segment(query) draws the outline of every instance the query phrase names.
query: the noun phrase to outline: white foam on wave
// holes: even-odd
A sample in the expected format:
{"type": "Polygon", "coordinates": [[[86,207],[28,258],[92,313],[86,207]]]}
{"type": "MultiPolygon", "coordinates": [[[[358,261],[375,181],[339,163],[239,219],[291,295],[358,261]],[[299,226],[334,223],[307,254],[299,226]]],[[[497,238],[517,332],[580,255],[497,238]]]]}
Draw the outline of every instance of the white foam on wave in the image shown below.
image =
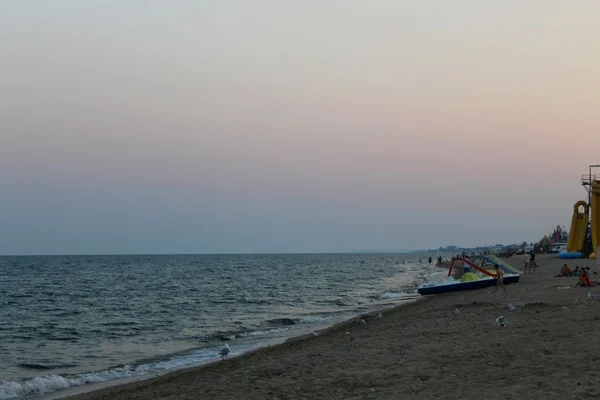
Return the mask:
{"type": "MultiPolygon", "coordinates": [[[[170,358],[136,365],[127,365],[100,371],[67,375],[59,375],[53,374],[20,381],[10,381],[0,380],[0,400],[18,399],[34,395],[43,395],[62,390],[81,386],[131,378],[140,378],[155,373],[167,372],[196,364],[206,363],[217,359],[218,349],[203,349],[190,353],[177,355],[170,358]]],[[[289,327],[274,328],[249,332],[237,335],[239,338],[258,339],[291,331],[289,327]]],[[[333,317],[315,315],[302,317],[298,322],[303,323],[312,323],[325,321],[333,317]]],[[[234,351],[231,355],[237,355],[261,346],[258,344],[234,351]]]]}
{"type": "Polygon", "coordinates": [[[140,377],[148,374],[168,371],[194,364],[210,361],[215,359],[216,350],[212,349],[203,349],[203,350],[188,354],[175,356],[169,359],[152,362],[144,364],[124,366],[101,371],[69,375],[49,375],[21,381],[0,381],[0,400],[15,399],[27,396],[45,394],[59,390],[89,384],[98,383],[121,379],[140,377]]]}
{"type": "Polygon", "coordinates": [[[379,296],[381,300],[382,299],[393,299],[402,298],[408,296],[408,294],[407,293],[399,292],[385,292],[379,296]]]}
{"type": "Polygon", "coordinates": [[[251,337],[261,337],[266,336],[270,334],[274,334],[286,332],[290,329],[286,328],[272,328],[274,329],[270,329],[262,331],[261,330],[257,331],[253,331],[240,334],[236,336],[240,338],[251,337]]]}

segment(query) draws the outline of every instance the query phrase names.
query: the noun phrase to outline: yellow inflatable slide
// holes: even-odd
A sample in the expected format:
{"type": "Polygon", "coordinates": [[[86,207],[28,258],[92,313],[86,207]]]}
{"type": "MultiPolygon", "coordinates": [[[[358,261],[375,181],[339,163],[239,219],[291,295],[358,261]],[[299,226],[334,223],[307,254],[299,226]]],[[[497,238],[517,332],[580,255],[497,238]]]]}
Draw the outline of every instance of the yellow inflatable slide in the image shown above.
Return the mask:
{"type": "Polygon", "coordinates": [[[591,223],[592,237],[592,253],[590,254],[590,258],[596,258],[596,253],[600,244],[600,181],[593,181],[591,185],[591,213],[592,219],[591,223]]]}
{"type": "Polygon", "coordinates": [[[589,205],[584,201],[579,201],[574,205],[574,209],[568,238],[567,247],[567,252],[581,252],[584,247],[588,222],[589,220],[589,205]],[[583,207],[583,212],[580,212],[580,207],[583,207]]]}

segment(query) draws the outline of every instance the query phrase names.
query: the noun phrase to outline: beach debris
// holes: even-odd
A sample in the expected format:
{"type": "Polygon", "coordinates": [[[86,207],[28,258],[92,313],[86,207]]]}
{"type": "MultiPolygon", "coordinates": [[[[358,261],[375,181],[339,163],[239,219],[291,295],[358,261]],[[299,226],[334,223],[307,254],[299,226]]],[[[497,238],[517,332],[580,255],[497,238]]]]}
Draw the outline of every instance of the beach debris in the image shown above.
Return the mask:
{"type": "Polygon", "coordinates": [[[347,335],[351,335],[351,332],[348,331],[344,334],[347,335]]]}
{"type": "Polygon", "coordinates": [[[520,310],[521,308],[522,307],[515,306],[511,303],[508,304],[508,308],[511,312],[515,312],[520,310]]]}
{"type": "Polygon", "coordinates": [[[461,313],[459,309],[457,308],[455,308],[454,312],[457,316],[458,315],[461,313]]]}
{"type": "Polygon", "coordinates": [[[507,321],[505,317],[501,316],[499,316],[495,321],[496,324],[504,328],[505,327],[507,326],[507,321]]]}
{"type": "Polygon", "coordinates": [[[375,319],[382,319],[382,315],[381,312],[379,313],[375,316],[375,319]]]}
{"type": "Polygon", "coordinates": [[[361,325],[365,325],[367,324],[365,320],[363,319],[358,320],[360,321],[356,321],[361,325]]]}
{"type": "Polygon", "coordinates": [[[315,332],[312,332],[312,336],[317,337],[319,336],[319,333],[315,332]]]}
{"type": "Polygon", "coordinates": [[[224,347],[220,350],[219,355],[221,356],[222,360],[225,360],[229,354],[231,350],[227,343],[225,343],[225,347],[224,347]]]}
{"type": "Polygon", "coordinates": [[[592,299],[593,300],[600,300],[600,296],[592,293],[590,292],[588,292],[588,298],[592,299]]]}

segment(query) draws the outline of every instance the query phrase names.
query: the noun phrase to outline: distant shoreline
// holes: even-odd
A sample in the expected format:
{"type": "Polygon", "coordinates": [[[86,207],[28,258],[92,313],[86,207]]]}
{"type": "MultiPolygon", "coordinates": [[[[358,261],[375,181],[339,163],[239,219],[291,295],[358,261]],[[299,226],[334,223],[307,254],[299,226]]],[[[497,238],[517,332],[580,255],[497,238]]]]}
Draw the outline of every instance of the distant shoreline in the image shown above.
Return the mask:
{"type": "Polygon", "coordinates": [[[276,253],[194,253],[119,253],[110,254],[108,253],[102,254],[19,254],[2,254],[0,257],[102,257],[125,256],[211,256],[255,256],[298,255],[358,255],[362,254],[366,255],[381,254],[408,254],[431,253],[434,251],[418,250],[408,250],[400,251],[360,251],[338,252],[308,252],[288,253],[284,252],[276,253]]]}

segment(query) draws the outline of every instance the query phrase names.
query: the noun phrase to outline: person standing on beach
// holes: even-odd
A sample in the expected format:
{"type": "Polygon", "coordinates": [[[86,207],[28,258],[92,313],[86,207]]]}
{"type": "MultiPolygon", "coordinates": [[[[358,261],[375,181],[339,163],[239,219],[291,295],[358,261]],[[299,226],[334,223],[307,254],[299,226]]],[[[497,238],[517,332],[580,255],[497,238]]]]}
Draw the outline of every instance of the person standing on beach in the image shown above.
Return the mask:
{"type": "Polygon", "coordinates": [[[523,261],[524,269],[524,274],[528,274],[527,273],[529,269],[529,256],[526,252],[524,255],[523,261]]]}
{"type": "Polygon", "coordinates": [[[503,275],[504,275],[503,271],[500,270],[497,264],[495,264],[494,267],[496,275],[495,274],[496,281],[497,279],[496,287],[493,293],[497,293],[496,292],[498,289],[498,287],[502,287],[505,293],[507,293],[507,291],[504,286],[503,283],[503,275]]]}
{"type": "Polygon", "coordinates": [[[535,268],[537,267],[535,253],[534,251],[531,251],[530,255],[529,266],[530,273],[535,273],[535,268]]]}

